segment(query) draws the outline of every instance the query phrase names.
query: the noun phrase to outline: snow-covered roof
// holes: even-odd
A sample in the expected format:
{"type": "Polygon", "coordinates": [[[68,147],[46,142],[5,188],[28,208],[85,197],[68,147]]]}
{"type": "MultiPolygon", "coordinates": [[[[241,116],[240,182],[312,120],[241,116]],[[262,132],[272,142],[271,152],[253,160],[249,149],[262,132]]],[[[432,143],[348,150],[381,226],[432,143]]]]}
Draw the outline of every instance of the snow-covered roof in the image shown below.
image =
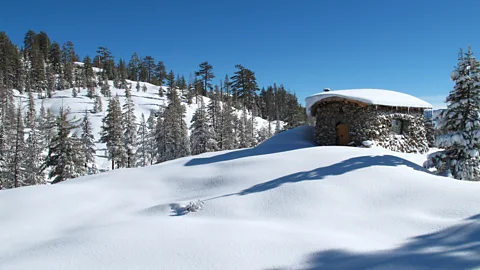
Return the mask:
{"type": "Polygon", "coordinates": [[[416,97],[403,93],[390,90],[372,89],[350,89],[348,90],[336,90],[319,93],[306,98],[306,107],[308,116],[312,116],[311,111],[312,106],[323,99],[334,97],[361,102],[371,105],[379,105],[397,107],[403,107],[418,108],[431,109],[432,105],[416,97]]]}

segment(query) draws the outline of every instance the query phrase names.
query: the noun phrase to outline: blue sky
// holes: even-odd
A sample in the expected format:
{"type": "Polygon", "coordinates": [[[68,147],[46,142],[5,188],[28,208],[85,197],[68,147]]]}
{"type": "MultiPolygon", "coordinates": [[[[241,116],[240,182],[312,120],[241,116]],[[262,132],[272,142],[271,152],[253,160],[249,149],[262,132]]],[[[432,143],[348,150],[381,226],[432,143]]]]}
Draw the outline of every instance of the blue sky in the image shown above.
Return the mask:
{"type": "Polygon", "coordinates": [[[163,60],[168,68],[186,76],[195,71],[201,62],[210,61],[218,78],[233,73],[235,64],[242,64],[256,73],[260,86],[277,82],[296,92],[302,101],[307,96],[328,87],[332,89],[363,88],[380,88],[396,90],[422,97],[435,105],[440,104],[453,85],[448,77],[456,63],[458,50],[471,44],[474,52],[480,53],[480,21],[477,15],[480,11],[480,1],[467,0],[460,3],[456,1],[394,0],[333,1],[311,0],[285,1],[281,0],[201,1],[172,0],[168,1],[85,0],[80,1],[31,0],[27,1],[4,1],[0,18],[0,31],[5,31],[15,43],[21,44],[27,29],[47,32],[52,39],[61,43],[71,40],[80,56],[93,55],[98,46],[107,46],[117,58],[129,58],[135,50],[140,56],[151,55],[157,60],[163,60]]]}

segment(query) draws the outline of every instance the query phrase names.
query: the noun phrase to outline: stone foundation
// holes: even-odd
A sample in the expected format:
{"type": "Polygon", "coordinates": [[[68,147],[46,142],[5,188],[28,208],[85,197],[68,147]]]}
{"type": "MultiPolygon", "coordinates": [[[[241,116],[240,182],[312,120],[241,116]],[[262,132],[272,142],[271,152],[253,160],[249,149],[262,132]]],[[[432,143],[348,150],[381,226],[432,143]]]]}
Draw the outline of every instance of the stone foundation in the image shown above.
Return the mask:
{"type": "Polygon", "coordinates": [[[318,145],[327,146],[337,144],[336,135],[336,128],[337,124],[342,123],[348,124],[351,141],[351,145],[360,146],[365,141],[372,141],[374,144],[394,151],[412,153],[424,153],[429,150],[426,138],[426,133],[424,121],[424,113],[423,109],[413,109],[378,106],[373,105],[365,106],[351,102],[326,102],[317,105],[315,111],[316,118],[315,141],[318,145]],[[403,121],[403,131],[401,135],[393,134],[392,129],[392,119],[398,119],[403,121]]]}

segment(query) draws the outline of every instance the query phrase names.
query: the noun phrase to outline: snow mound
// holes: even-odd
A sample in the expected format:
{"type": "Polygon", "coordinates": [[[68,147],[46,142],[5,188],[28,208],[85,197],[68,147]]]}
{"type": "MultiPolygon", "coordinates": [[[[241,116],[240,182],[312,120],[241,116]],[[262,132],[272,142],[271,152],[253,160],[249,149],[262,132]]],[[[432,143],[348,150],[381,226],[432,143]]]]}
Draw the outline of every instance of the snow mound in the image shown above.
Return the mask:
{"type": "Polygon", "coordinates": [[[453,180],[432,175],[420,165],[426,160],[422,155],[397,153],[378,148],[328,147],[310,147],[308,138],[312,127],[301,127],[277,135],[255,148],[209,153],[174,160],[150,167],[117,170],[67,181],[57,185],[20,188],[0,192],[0,269],[255,269],[464,269],[480,267],[480,204],[478,183],[453,180]],[[189,214],[185,207],[199,200],[204,207],[200,211],[189,214]]]}
{"type": "Polygon", "coordinates": [[[343,99],[358,101],[368,104],[375,105],[380,105],[398,107],[405,107],[420,108],[431,109],[432,105],[416,97],[403,93],[390,90],[372,89],[351,89],[347,90],[338,90],[319,93],[306,98],[306,104],[307,114],[312,117],[311,107],[316,103],[324,99],[332,97],[345,98],[343,99]]]}

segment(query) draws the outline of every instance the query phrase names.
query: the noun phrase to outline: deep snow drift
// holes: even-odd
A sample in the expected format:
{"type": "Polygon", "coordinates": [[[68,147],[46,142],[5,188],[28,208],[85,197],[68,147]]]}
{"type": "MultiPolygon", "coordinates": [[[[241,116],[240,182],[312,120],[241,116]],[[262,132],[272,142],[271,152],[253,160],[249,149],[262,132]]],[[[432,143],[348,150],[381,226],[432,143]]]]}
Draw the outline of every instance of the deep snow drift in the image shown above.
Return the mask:
{"type": "Polygon", "coordinates": [[[423,155],[400,154],[376,148],[326,147],[313,147],[309,140],[312,128],[301,127],[294,130],[283,132],[255,148],[204,154],[180,159],[145,168],[123,169],[76,179],[52,186],[34,186],[0,192],[0,269],[313,269],[462,269],[480,267],[480,186],[474,182],[467,182],[434,176],[422,168],[423,155]],[[186,213],[183,206],[199,199],[204,201],[203,210],[193,213],[186,213]]]}

